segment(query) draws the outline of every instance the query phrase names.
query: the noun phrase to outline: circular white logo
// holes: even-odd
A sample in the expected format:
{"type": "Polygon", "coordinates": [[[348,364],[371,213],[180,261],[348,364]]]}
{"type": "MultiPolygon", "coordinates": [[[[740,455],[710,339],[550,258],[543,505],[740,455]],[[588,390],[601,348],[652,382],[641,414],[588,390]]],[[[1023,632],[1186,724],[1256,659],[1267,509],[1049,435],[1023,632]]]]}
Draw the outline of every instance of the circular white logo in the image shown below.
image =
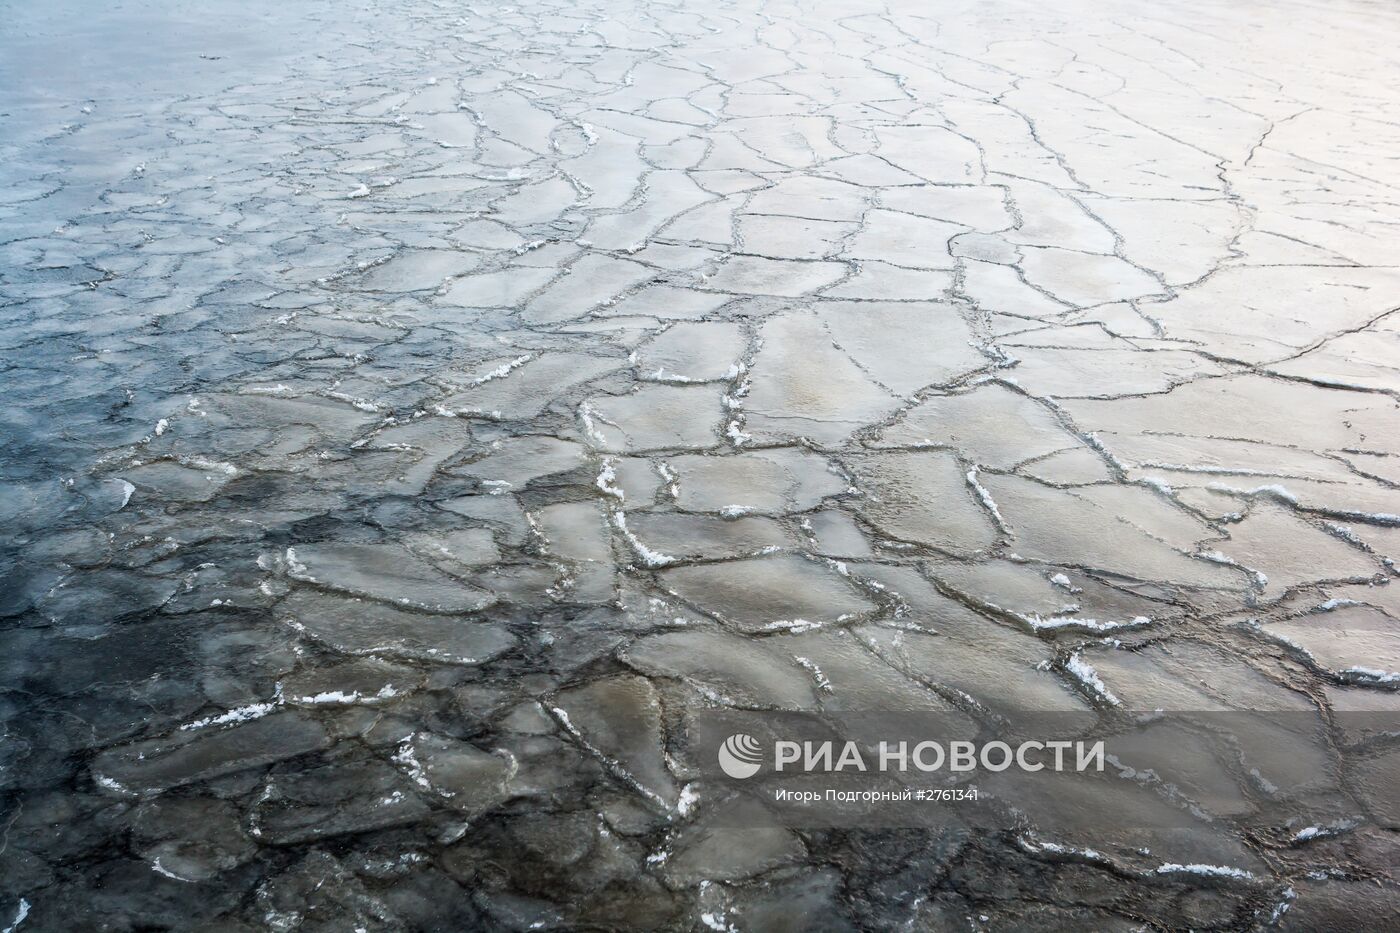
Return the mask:
{"type": "Polygon", "coordinates": [[[723,772],[731,778],[744,779],[751,777],[758,772],[761,766],[761,747],[759,742],[748,734],[734,734],[724,741],[718,750],[718,761],[723,772]]]}

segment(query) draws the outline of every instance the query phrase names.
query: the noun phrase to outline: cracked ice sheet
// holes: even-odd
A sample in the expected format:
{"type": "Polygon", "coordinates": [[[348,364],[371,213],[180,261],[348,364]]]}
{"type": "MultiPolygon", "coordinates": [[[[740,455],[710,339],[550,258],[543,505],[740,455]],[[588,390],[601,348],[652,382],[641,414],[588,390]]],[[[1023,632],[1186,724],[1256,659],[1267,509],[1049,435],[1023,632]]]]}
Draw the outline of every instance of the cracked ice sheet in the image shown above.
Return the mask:
{"type": "Polygon", "coordinates": [[[834,928],[1132,928],[1355,928],[1396,913],[1393,752],[1347,748],[1328,761],[1307,730],[1256,739],[1257,767],[1184,772],[1159,748],[1202,739],[1144,728],[1132,788],[1216,817],[1220,835],[1151,862],[1111,832],[1081,842],[881,836],[879,844],[766,829],[740,843],[714,824],[716,796],[698,782],[679,725],[691,709],[956,708],[985,725],[1043,706],[1110,718],[1117,707],[1396,710],[1400,472],[1394,104],[1400,16],[1371,4],[1297,4],[1281,17],[1238,6],[992,2],[939,9],[862,1],[692,9],[604,0],[489,6],[246,3],[15,6],[0,42],[0,369],[6,390],[0,493],[0,927],[7,932],[137,924],[293,928],[311,915],[333,929],[527,928],[768,929],[793,916],[830,916],[834,928]],[[1296,828],[1247,824],[1290,773],[1348,774],[1296,828]]]}

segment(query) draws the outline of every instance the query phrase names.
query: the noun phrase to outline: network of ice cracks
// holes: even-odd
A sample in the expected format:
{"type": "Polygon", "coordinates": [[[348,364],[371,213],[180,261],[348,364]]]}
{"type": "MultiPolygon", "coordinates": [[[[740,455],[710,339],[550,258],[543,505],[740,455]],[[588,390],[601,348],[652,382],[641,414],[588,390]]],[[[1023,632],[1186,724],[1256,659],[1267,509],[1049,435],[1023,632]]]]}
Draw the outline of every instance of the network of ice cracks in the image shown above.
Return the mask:
{"type": "Polygon", "coordinates": [[[15,8],[0,72],[0,435],[0,930],[861,929],[1378,929],[1400,913],[1400,753],[1388,737],[1341,729],[1342,713],[1399,710],[1400,360],[1396,10],[1354,2],[1288,4],[935,2],[354,2],[173,9],[134,5],[61,17],[15,8]],[[1211,739],[1152,722],[1092,792],[1104,814],[1189,810],[1190,828],[1147,846],[1130,824],[1076,836],[1009,819],[1001,832],[736,828],[683,736],[688,714],[710,708],[799,711],[936,710],[987,725],[1054,710],[1107,729],[1142,710],[1278,710],[1303,723],[1182,770],[1167,750],[1211,739]]]}

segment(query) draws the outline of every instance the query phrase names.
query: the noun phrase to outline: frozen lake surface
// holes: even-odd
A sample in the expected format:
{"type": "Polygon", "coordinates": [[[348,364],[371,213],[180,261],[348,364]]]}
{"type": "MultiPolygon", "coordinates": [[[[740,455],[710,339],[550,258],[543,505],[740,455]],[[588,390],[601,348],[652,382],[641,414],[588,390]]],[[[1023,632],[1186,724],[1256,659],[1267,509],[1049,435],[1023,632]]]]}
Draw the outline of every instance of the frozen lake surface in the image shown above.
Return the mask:
{"type": "Polygon", "coordinates": [[[1122,930],[1379,929],[1400,915],[1400,584],[1400,63],[1400,13],[1384,3],[722,2],[75,3],[0,5],[0,930],[1122,930]],[[715,751],[687,743],[690,714],[725,708],[819,713],[926,710],[992,732],[1047,711],[1122,744],[1077,807],[1103,820],[1059,824],[1014,798],[993,829],[736,827],[732,789],[705,775],[715,751]],[[1137,710],[1238,716],[1240,738],[1137,710]]]}

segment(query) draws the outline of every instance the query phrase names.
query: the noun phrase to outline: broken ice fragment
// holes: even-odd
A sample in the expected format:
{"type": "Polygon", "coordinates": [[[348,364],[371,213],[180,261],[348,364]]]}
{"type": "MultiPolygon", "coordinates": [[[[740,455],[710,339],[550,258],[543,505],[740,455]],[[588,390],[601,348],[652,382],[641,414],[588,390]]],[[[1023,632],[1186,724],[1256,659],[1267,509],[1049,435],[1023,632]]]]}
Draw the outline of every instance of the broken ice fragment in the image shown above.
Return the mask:
{"type": "Polygon", "coordinates": [[[353,594],[425,611],[441,613],[475,612],[491,604],[496,598],[489,592],[457,580],[434,569],[398,545],[316,543],[298,545],[287,549],[286,558],[289,576],[294,579],[353,594]]]}
{"type": "Polygon", "coordinates": [[[806,629],[851,620],[873,611],[877,607],[841,576],[815,562],[791,555],[777,555],[744,560],[672,568],[660,572],[663,585],[694,605],[745,632],[806,629]]]}

